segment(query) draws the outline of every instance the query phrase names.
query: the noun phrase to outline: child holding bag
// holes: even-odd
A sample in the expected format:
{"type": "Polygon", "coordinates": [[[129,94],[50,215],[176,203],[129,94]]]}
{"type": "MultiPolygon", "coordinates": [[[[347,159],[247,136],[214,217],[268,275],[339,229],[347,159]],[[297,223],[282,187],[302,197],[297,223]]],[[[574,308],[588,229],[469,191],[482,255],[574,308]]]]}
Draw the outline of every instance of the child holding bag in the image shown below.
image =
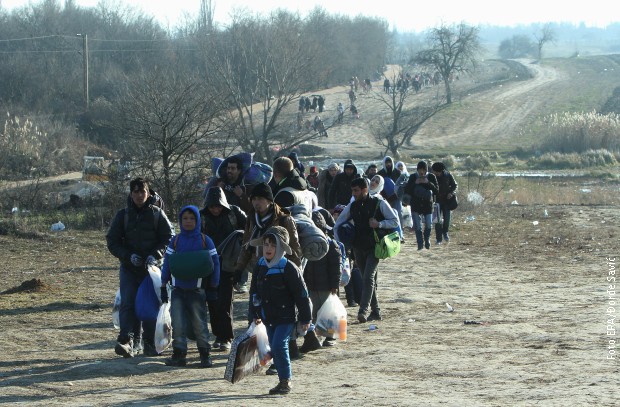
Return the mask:
{"type": "Polygon", "coordinates": [[[288,231],[284,228],[279,226],[272,226],[265,232],[261,238],[251,240],[249,245],[263,247],[263,256],[259,260],[253,271],[250,290],[249,313],[256,324],[264,323],[267,330],[274,363],[278,372],[279,384],[270,390],[269,394],[284,395],[290,392],[292,374],[288,344],[298,319],[303,330],[307,331],[310,325],[311,317],[311,304],[306,286],[299,268],[284,256],[292,253],[289,243],[288,231]]]}
{"type": "Polygon", "coordinates": [[[173,341],[172,340],[173,356],[165,361],[167,366],[186,366],[187,344],[187,336],[186,327],[191,327],[195,336],[200,356],[200,366],[207,368],[213,367],[210,353],[206,300],[216,300],[220,274],[219,257],[213,242],[209,237],[200,232],[201,224],[199,210],[196,206],[190,205],[182,208],[179,215],[180,233],[173,237],[166,251],[161,276],[162,280],[161,295],[162,302],[166,303],[169,299],[166,284],[171,281],[172,289],[170,297],[173,341]]]}

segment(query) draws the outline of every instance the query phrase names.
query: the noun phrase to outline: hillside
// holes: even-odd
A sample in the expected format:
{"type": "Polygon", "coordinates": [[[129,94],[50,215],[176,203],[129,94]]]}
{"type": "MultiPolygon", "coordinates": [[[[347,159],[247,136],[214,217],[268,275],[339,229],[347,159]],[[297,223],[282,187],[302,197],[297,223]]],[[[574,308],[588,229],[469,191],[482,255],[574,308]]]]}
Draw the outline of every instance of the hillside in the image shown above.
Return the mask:
{"type": "MultiPolygon", "coordinates": [[[[535,138],[522,132],[534,126],[537,120],[551,113],[563,111],[584,111],[601,110],[620,83],[620,62],[617,55],[582,58],[545,60],[543,65],[529,60],[507,61],[486,60],[475,75],[465,76],[453,83],[454,100],[452,105],[425,123],[413,138],[413,145],[402,150],[406,161],[411,155],[448,153],[459,154],[480,151],[508,151],[520,147],[529,148],[539,141],[535,138]]],[[[381,157],[381,147],[374,143],[369,132],[369,122],[382,113],[381,104],[369,96],[361,95],[357,102],[361,115],[360,119],[345,116],[345,124],[330,128],[328,138],[313,143],[325,149],[325,155],[333,158],[376,159],[381,157]]],[[[348,87],[343,86],[320,92],[326,95],[330,109],[334,109],[338,102],[348,103],[348,87]]],[[[443,95],[443,86],[424,88],[419,94],[411,98],[410,106],[443,95]]],[[[375,82],[372,92],[381,92],[381,82],[375,82]]],[[[334,110],[328,110],[325,116],[332,121],[335,115],[334,110]]]]}

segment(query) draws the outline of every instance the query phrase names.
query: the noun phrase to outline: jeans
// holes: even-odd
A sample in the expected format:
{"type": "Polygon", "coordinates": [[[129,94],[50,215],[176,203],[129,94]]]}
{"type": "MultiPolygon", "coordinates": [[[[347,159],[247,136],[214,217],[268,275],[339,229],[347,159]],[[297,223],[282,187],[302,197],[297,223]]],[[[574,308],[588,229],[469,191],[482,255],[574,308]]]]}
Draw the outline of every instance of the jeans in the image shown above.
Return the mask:
{"type": "Polygon", "coordinates": [[[440,206],[442,214],[443,222],[438,222],[435,227],[436,235],[436,240],[442,242],[443,235],[447,235],[448,233],[451,220],[451,211],[447,209],[442,206],[440,206]]]}
{"type": "Polygon", "coordinates": [[[142,328],[144,329],[144,339],[146,343],[154,344],[154,337],[156,321],[146,321],[142,322],[138,320],[135,314],[135,299],[139,287],[144,278],[151,278],[147,275],[138,275],[132,271],[126,270],[121,264],[119,272],[119,279],[121,295],[121,303],[119,313],[120,331],[118,337],[118,342],[125,343],[131,338],[139,341],[142,328]]]}
{"type": "Polygon", "coordinates": [[[208,307],[212,332],[218,342],[230,341],[234,338],[233,327],[233,273],[229,273],[222,270],[221,275],[217,301],[212,301],[208,302],[208,307]]]}
{"type": "Polygon", "coordinates": [[[422,231],[422,223],[426,224],[425,225],[425,229],[431,230],[432,226],[432,213],[430,214],[420,214],[416,212],[413,212],[413,216],[414,230],[417,231],[422,231]]]}
{"type": "Polygon", "coordinates": [[[202,348],[209,349],[208,339],[209,335],[207,320],[206,295],[204,290],[200,288],[184,289],[173,286],[170,300],[171,304],[172,333],[173,339],[172,345],[174,349],[178,349],[185,352],[187,351],[187,330],[190,326],[195,336],[198,349],[202,348]]]}
{"type": "Polygon", "coordinates": [[[363,284],[362,287],[362,294],[360,302],[358,314],[367,315],[369,307],[374,312],[380,312],[376,293],[377,289],[377,268],[379,261],[374,254],[374,249],[367,251],[354,248],[355,261],[361,272],[363,284]]]}
{"type": "Polygon", "coordinates": [[[290,324],[266,325],[266,328],[272,353],[273,363],[275,364],[278,375],[280,381],[290,379],[292,375],[291,363],[289,353],[289,339],[294,331],[295,324],[289,323],[290,324]]]}

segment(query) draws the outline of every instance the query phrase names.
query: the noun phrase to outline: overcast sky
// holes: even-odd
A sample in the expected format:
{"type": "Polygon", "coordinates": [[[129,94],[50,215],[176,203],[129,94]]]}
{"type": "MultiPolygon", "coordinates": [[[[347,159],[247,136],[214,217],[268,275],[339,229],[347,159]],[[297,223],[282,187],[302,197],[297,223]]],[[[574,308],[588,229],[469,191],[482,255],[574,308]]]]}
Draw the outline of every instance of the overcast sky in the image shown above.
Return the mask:
{"type": "MultiPolygon", "coordinates": [[[[608,0],[571,1],[561,0],[523,0],[509,1],[471,0],[451,0],[418,2],[398,0],[329,0],[321,3],[321,7],[331,14],[335,14],[376,16],[385,19],[392,27],[402,31],[421,31],[442,23],[457,23],[463,21],[473,25],[486,24],[510,26],[540,22],[568,22],[602,27],[620,20],[620,16],[616,13],[618,1],[608,0]]],[[[164,24],[171,27],[183,21],[184,16],[195,16],[199,8],[200,0],[106,0],[111,4],[131,5],[153,16],[164,24]]],[[[273,0],[214,0],[216,22],[226,24],[229,20],[229,15],[236,9],[244,9],[254,13],[266,14],[279,7],[298,12],[304,16],[320,2],[309,1],[273,0]]],[[[31,3],[38,4],[39,0],[0,0],[0,4],[6,9],[24,6],[31,3]]],[[[74,0],[79,6],[95,6],[99,0],[74,0]]]]}

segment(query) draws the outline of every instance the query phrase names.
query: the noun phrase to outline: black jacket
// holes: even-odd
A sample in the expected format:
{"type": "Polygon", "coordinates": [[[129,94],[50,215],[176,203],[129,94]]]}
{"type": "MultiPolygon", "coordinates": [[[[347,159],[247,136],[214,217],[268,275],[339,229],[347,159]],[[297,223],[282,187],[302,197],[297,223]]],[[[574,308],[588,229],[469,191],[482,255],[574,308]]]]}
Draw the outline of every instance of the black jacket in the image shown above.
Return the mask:
{"type": "Polygon", "coordinates": [[[357,167],[354,166],[354,172],[350,177],[344,171],[336,175],[330,187],[328,199],[328,205],[327,209],[332,209],[339,204],[345,205],[349,204],[352,195],[351,190],[351,181],[361,176],[357,173],[357,167]]]}
{"type": "Polygon", "coordinates": [[[452,174],[445,170],[441,174],[438,178],[437,176],[438,188],[437,201],[443,206],[447,200],[447,194],[449,193],[456,194],[458,186],[452,174]]]}
{"type": "Polygon", "coordinates": [[[432,214],[433,210],[434,197],[438,194],[438,188],[437,179],[433,173],[427,173],[428,183],[418,184],[414,183],[420,175],[416,172],[410,176],[405,188],[405,193],[411,197],[410,203],[412,212],[424,215],[432,214]],[[432,199],[425,199],[418,196],[415,192],[416,187],[432,191],[432,199]]]}
{"type": "Polygon", "coordinates": [[[234,230],[244,230],[247,216],[240,208],[234,205],[230,205],[230,209],[224,208],[219,216],[214,216],[206,207],[200,211],[202,223],[202,232],[209,236],[217,248],[234,230]]]}
{"type": "Polygon", "coordinates": [[[321,259],[314,261],[308,261],[304,270],[303,276],[308,289],[312,291],[329,291],[333,289],[338,289],[341,276],[341,254],[340,249],[335,240],[329,238],[329,249],[326,255],[321,259]]]}
{"type": "Polygon", "coordinates": [[[288,323],[294,323],[298,320],[302,323],[308,323],[312,320],[311,311],[311,305],[306,285],[299,269],[295,264],[283,257],[276,266],[269,268],[262,257],[255,267],[252,276],[250,289],[249,310],[250,317],[262,319],[264,323],[271,326],[288,323]]]}
{"type": "Polygon", "coordinates": [[[128,201],[128,206],[117,212],[106,234],[107,247],[111,254],[118,258],[125,269],[141,274],[146,274],[146,268],[133,266],[130,260],[132,254],[137,254],[145,260],[148,256],[152,256],[159,260],[163,258],[164,253],[173,234],[173,228],[164,211],[154,205],[155,198],[152,194],[148,199],[146,204],[141,208],[137,208],[129,196],[128,201]],[[158,215],[157,225],[154,224],[158,215]]]}

